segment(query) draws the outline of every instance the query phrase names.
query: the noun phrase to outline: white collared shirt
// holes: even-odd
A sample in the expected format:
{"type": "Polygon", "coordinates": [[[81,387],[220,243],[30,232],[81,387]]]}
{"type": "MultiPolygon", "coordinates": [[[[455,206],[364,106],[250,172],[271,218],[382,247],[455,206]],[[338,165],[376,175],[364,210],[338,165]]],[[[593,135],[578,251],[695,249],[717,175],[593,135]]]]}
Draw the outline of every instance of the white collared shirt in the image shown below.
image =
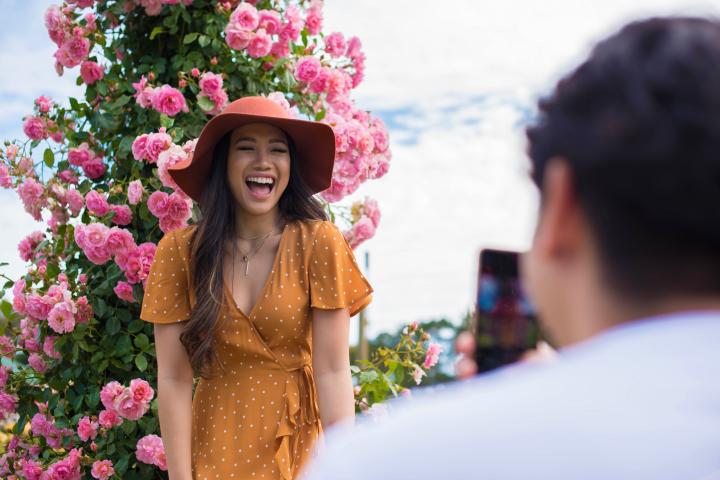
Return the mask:
{"type": "Polygon", "coordinates": [[[631,479],[720,480],[720,312],[689,312],[640,320],[615,327],[587,341],[564,350],[552,364],[527,364],[510,367],[454,385],[442,392],[390,403],[390,414],[380,422],[362,422],[353,428],[329,429],[319,457],[307,470],[306,480],[335,480],[510,479],[535,480],[558,479],[607,480],[631,479]]]}

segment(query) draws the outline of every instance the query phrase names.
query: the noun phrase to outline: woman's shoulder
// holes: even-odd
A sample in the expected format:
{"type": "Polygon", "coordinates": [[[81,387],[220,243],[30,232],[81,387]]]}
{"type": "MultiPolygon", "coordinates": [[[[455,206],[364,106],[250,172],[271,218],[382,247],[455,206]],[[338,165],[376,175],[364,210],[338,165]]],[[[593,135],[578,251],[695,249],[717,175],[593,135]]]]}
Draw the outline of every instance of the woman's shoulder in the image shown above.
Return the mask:
{"type": "Polygon", "coordinates": [[[177,251],[182,257],[186,257],[189,252],[193,234],[198,226],[193,224],[166,232],[158,244],[158,248],[162,250],[177,251]]]}
{"type": "Polygon", "coordinates": [[[305,243],[312,243],[320,236],[330,234],[334,236],[335,232],[339,232],[338,228],[331,220],[309,219],[302,219],[292,222],[295,226],[295,231],[300,234],[305,243]]]}

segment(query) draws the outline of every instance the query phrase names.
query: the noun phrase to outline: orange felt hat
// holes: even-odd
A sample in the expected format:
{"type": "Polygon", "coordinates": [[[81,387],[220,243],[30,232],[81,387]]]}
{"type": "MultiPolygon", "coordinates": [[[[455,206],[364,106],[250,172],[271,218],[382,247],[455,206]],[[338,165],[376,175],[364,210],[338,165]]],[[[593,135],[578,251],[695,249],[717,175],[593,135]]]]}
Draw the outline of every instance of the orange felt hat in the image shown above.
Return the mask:
{"type": "Polygon", "coordinates": [[[329,125],[314,121],[295,119],[280,105],[271,99],[261,96],[247,96],[229,103],[223,111],[207,122],[198,138],[193,156],[168,168],[169,173],[180,188],[190,197],[199,202],[211,170],[215,145],[225,134],[240,126],[252,123],[265,123],[270,124],[284,131],[294,142],[299,172],[307,185],[315,194],[330,187],[335,155],[335,138],[333,130],[329,125]]]}

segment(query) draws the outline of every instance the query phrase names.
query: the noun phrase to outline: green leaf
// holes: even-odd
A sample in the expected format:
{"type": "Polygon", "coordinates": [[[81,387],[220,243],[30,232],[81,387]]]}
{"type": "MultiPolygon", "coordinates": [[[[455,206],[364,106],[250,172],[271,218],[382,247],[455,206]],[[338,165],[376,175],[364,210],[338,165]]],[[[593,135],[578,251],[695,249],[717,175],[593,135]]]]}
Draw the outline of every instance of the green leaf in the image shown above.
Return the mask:
{"type": "Polygon", "coordinates": [[[95,84],[97,89],[97,90],[100,95],[104,96],[108,94],[108,89],[106,83],[101,81],[99,81],[95,84]]]}
{"type": "Polygon", "coordinates": [[[359,377],[360,383],[370,383],[378,379],[379,377],[377,371],[373,370],[369,370],[371,371],[366,371],[361,373],[359,377]]]}
{"type": "Polygon", "coordinates": [[[183,40],[184,45],[185,44],[189,44],[196,40],[198,37],[198,33],[196,32],[186,34],[183,40]]]}
{"type": "Polygon", "coordinates": [[[215,104],[210,98],[203,94],[202,94],[197,97],[198,104],[201,108],[203,111],[208,112],[214,109],[215,108],[215,104]]]}
{"type": "Polygon", "coordinates": [[[150,40],[152,40],[158,35],[162,33],[164,33],[164,31],[163,27],[159,26],[156,26],[152,31],[150,35],[150,40]]]}
{"type": "Polygon", "coordinates": [[[109,335],[113,335],[117,334],[120,330],[121,325],[119,320],[117,317],[113,316],[107,322],[105,327],[106,331],[109,335]]]}
{"type": "Polygon", "coordinates": [[[137,319],[131,322],[128,326],[128,331],[131,333],[136,333],[140,331],[144,328],[145,323],[143,320],[137,319]]]}
{"type": "Polygon", "coordinates": [[[134,342],[135,346],[141,349],[143,349],[148,346],[149,342],[148,336],[142,333],[135,337],[134,342]]]}
{"type": "Polygon", "coordinates": [[[52,263],[48,263],[46,267],[46,275],[50,278],[55,278],[59,275],[60,271],[59,267],[56,264],[52,263]]]}
{"type": "Polygon", "coordinates": [[[46,148],[43,155],[44,163],[51,169],[54,165],[54,154],[51,148],[46,148]]]}
{"type": "Polygon", "coordinates": [[[166,128],[167,129],[171,128],[172,127],[174,123],[174,119],[164,114],[160,114],[160,120],[161,126],[166,128]]]}
{"type": "Polygon", "coordinates": [[[125,105],[130,101],[131,97],[126,95],[123,95],[117,99],[113,104],[113,108],[119,108],[125,105]]]}
{"type": "Polygon", "coordinates": [[[200,35],[198,42],[201,47],[205,47],[209,45],[211,41],[210,37],[209,37],[206,35],[200,35]]]}
{"type": "Polygon", "coordinates": [[[13,308],[11,303],[6,300],[2,300],[2,303],[0,307],[4,316],[7,318],[11,316],[12,314],[13,308]]]}
{"type": "Polygon", "coordinates": [[[76,98],[70,97],[69,100],[70,105],[72,109],[77,111],[80,110],[80,106],[76,98]]]}
{"type": "Polygon", "coordinates": [[[135,358],[135,364],[140,371],[145,371],[147,368],[148,364],[146,356],[144,354],[140,353],[135,358]]]}

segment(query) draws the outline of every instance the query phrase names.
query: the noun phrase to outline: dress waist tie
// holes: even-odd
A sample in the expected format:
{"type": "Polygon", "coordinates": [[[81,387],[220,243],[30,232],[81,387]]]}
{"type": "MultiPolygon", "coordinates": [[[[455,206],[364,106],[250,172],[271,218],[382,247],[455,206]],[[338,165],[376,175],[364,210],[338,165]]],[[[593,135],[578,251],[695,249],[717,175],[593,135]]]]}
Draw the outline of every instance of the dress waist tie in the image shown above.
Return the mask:
{"type": "Polygon", "coordinates": [[[274,458],[284,480],[292,480],[298,455],[300,440],[299,433],[301,426],[315,424],[318,429],[320,419],[312,367],[310,363],[287,369],[288,375],[286,382],[284,401],[284,411],[281,417],[276,434],[276,450],[274,458]]]}

